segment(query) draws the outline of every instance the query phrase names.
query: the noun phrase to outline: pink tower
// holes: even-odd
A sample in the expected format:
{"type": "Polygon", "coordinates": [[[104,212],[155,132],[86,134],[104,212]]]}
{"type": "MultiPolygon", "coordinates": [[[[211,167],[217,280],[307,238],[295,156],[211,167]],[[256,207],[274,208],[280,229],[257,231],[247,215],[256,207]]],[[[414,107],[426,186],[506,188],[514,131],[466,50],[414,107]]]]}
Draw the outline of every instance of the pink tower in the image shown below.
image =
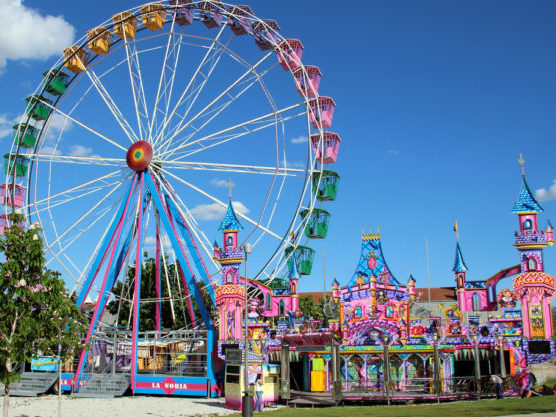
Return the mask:
{"type": "Polygon", "coordinates": [[[456,247],[456,251],[454,265],[452,270],[455,274],[457,298],[458,302],[458,307],[460,311],[468,311],[467,306],[467,295],[465,290],[466,278],[466,273],[468,269],[464,261],[459,243],[457,241],[456,247]]]}
{"type": "Polygon", "coordinates": [[[216,305],[219,312],[219,341],[238,341],[242,339],[242,315],[244,308],[244,303],[245,295],[244,286],[239,284],[239,269],[241,264],[244,259],[242,248],[238,248],[238,232],[243,229],[236,216],[230,199],[226,214],[218,230],[223,232],[223,249],[219,248],[216,241],[213,248],[214,258],[221,266],[221,285],[216,289],[215,296],[216,305]]]}
{"type": "Polygon", "coordinates": [[[533,196],[526,181],[523,166],[524,160],[520,157],[520,163],[522,167],[522,183],[518,198],[512,209],[512,213],[517,214],[519,221],[519,231],[515,233],[515,241],[514,245],[520,253],[521,273],[515,277],[513,283],[515,292],[521,299],[523,327],[523,333],[526,338],[533,339],[547,339],[553,337],[551,310],[550,306],[555,293],[554,277],[544,272],[543,250],[553,237],[538,229],[537,214],[544,211],[533,196]]]}

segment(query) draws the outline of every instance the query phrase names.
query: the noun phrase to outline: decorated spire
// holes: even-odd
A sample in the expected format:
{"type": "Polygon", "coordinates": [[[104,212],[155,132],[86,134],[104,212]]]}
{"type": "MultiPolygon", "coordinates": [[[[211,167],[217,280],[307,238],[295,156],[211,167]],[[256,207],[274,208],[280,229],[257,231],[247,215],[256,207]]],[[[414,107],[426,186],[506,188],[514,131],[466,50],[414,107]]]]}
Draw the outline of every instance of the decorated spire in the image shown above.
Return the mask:
{"type": "Polygon", "coordinates": [[[461,251],[461,249],[458,242],[456,245],[456,250],[454,266],[452,270],[455,272],[466,272],[468,269],[465,264],[461,251]]]}
{"type": "Polygon", "coordinates": [[[231,199],[230,198],[226,213],[218,229],[220,231],[234,231],[243,230],[243,228],[239,222],[236,216],[235,212],[233,208],[231,199]]]}
{"type": "Polygon", "coordinates": [[[416,281],[412,274],[411,272],[408,280],[408,282],[412,282],[415,283],[416,281]]]}
{"type": "Polygon", "coordinates": [[[292,254],[291,264],[288,278],[291,280],[292,279],[299,279],[300,277],[299,272],[298,274],[297,263],[295,253],[295,251],[293,251],[292,254]]]}
{"type": "Polygon", "coordinates": [[[520,192],[517,200],[514,205],[511,212],[515,214],[531,212],[538,213],[544,211],[538,202],[537,202],[529,188],[525,178],[524,165],[525,161],[520,153],[519,162],[521,166],[522,174],[522,182],[520,192]]]}

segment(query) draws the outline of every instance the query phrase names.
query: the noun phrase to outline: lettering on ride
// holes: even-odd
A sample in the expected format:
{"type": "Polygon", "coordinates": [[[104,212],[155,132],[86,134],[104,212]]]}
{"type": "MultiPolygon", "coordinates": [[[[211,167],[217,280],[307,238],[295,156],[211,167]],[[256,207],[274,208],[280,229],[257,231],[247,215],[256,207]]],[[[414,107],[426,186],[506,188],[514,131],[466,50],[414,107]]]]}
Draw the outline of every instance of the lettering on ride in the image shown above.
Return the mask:
{"type": "Polygon", "coordinates": [[[174,391],[179,390],[186,390],[187,388],[187,384],[183,383],[179,383],[175,382],[172,378],[166,378],[164,381],[160,382],[152,382],[150,386],[154,389],[162,389],[167,395],[171,395],[174,391]]]}

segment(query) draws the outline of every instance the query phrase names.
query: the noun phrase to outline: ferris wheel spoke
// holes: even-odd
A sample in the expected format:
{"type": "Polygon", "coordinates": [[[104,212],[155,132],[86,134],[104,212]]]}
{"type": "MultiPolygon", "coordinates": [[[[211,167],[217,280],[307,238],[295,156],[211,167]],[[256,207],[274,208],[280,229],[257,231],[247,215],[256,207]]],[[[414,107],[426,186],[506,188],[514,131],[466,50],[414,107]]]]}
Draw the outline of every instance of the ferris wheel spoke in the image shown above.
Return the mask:
{"type": "MultiPolygon", "coordinates": [[[[225,208],[227,207],[227,204],[203,190],[197,187],[181,178],[162,168],[162,171],[166,174],[190,188],[194,190],[215,203],[225,208]]],[[[262,225],[258,222],[243,214],[239,212],[235,214],[263,231],[269,235],[281,241],[283,240],[283,237],[277,234],[266,227],[262,225]]]]}
{"type": "Polygon", "coordinates": [[[167,147],[173,142],[174,138],[181,134],[187,127],[199,117],[200,117],[216,103],[223,97],[227,95],[235,86],[242,82],[245,77],[252,73],[270,57],[275,54],[273,52],[269,52],[262,58],[253,66],[248,66],[248,69],[229,86],[187,122],[178,129],[175,130],[173,134],[169,136],[164,146],[167,147]]]}
{"type": "MultiPolygon", "coordinates": [[[[232,138],[236,138],[255,131],[268,127],[275,126],[278,119],[280,122],[299,117],[306,114],[303,112],[301,113],[279,118],[277,116],[304,105],[306,103],[297,103],[295,104],[249,120],[197,139],[193,141],[168,150],[158,155],[158,158],[170,156],[179,151],[189,148],[194,145],[219,137],[221,135],[244,128],[245,129],[250,125],[258,124],[267,122],[262,126],[258,126],[258,128],[243,131],[232,138]],[[268,119],[272,119],[269,123],[268,119]]],[[[225,141],[231,140],[230,138],[225,141]]]]}
{"type": "Polygon", "coordinates": [[[67,195],[67,193],[64,193],[63,198],[48,198],[44,200],[44,204],[40,205],[45,207],[39,207],[39,203],[33,203],[34,210],[30,214],[37,214],[68,203],[73,202],[87,196],[110,189],[114,186],[118,184],[120,180],[100,186],[92,187],[91,188],[81,189],[81,193],[76,195],[67,195]]]}
{"type": "Polygon", "coordinates": [[[152,116],[149,126],[149,132],[148,137],[151,138],[156,124],[159,112],[167,114],[171,99],[181,48],[180,35],[175,33],[174,30],[177,14],[174,14],[172,21],[161,69],[157,91],[152,116]],[[164,107],[165,111],[158,108],[161,100],[161,96],[165,96],[165,103],[164,107]],[[167,72],[171,72],[168,77],[167,72]]]}
{"type": "Polygon", "coordinates": [[[127,149],[114,140],[110,139],[104,135],[71,116],[60,109],[45,101],[40,102],[45,105],[57,113],[73,122],[92,133],[98,137],[126,152],[127,152],[127,149]]]}
{"type": "MultiPolygon", "coordinates": [[[[48,251],[54,257],[46,261],[45,265],[48,266],[55,260],[71,275],[76,285],[79,283],[81,278],[77,277],[67,268],[66,263],[60,260],[60,256],[64,256],[64,259],[69,259],[65,253],[65,252],[76,240],[87,232],[94,224],[98,222],[108,213],[112,211],[110,207],[109,207],[101,212],[86,229],[81,230],[80,235],[74,235],[70,241],[66,243],[65,248],[58,244],[59,250],[55,251],[52,246],[48,246],[45,241],[45,251],[48,251]]],[[[80,270],[77,267],[76,270],[80,270]]],[[[73,292],[75,289],[75,285],[74,287],[73,292]]],[[[75,267],[73,263],[71,264],[75,267]]]]}
{"type": "Polygon", "coordinates": [[[31,203],[27,205],[22,207],[25,210],[33,206],[38,207],[38,205],[48,201],[49,200],[80,190],[93,184],[97,182],[103,182],[116,175],[121,173],[126,169],[122,168],[122,169],[114,171],[97,178],[85,182],[62,191],[50,196],[41,199],[35,200],[31,203]]]}
{"type": "Polygon", "coordinates": [[[135,41],[130,41],[127,37],[124,41],[131,89],[134,103],[138,130],[140,140],[149,139],[145,137],[148,131],[148,126],[144,126],[144,122],[148,124],[149,117],[145,93],[143,83],[143,79],[139,60],[139,56],[136,47],[135,41]]]}
{"type": "Polygon", "coordinates": [[[125,135],[132,143],[138,140],[137,136],[119,109],[115,102],[110,95],[107,90],[102,83],[100,79],[92,69],[90,69],[84,73],[86,73],[91,81],[95,89],[98,93],[105,104],[108,108],[110,112],[123,131],[125,135]]]}
{"type": "Polygon", "coordinates": [[[89,216],[94,213],[97,208],[113,194],[118,190],[125,181],[125,179],[123,179],[114,187],[107,192],[103,197],[81,216],[62,233],[60,234],[56,234],[57,238],[52,242],[49,243],[48,247],[50,248],[54,245],[61,241],[61,239],[77,227],[89,216]]]}
{"type": "Polygon", "coordinates": [[[166,169],[174,168],[173,169],[212,171],[231,173],[242,173],[266,175],[270,175],[290,177],[303,177],[307,174],[305,169],[276,166],[257,166],[237,164],[211,163],[178,161],[168,161],[163,164],[166,169]]]}
{"type": "Polygon", "coordinates": [[[253,75],[242,82],[239,86],[246,84],[239,92],[233,94],[230,92],[225,93],[228,100],[217,106],[214,106],[206,111],[204,115],[199,116],[200,120],[205,115],[206,119],[198,128],[191,124],[190,126],[194,132],[181,141],[176,143],[175,145],[179,146],[184,144],[191,140],[198,132],[202,130],[211,122],[216,118],[233,103],[241,97],[244,93],[248,92],[253,85],[260,83],[263,77],[272,70],[274,66],[259,74],[254,70],[253,75]]]}
{"type": "Polygon", "coordinates": [[[203,68],[213,52],[218,44],[226,26],[227,25],[223,25],[207,50],[196,69],[179,98],[171,113],[166,112],[161,129],[153,143],[157,143],[164,135],[166,129],[176,114],[178,110],[185,102],[189,94],[189,91],[196,81],[203,68]]]}
{"type": "Polygon", "coordinates": [[[213,258],[211,241],[210,241],[193,216],[188,208],[183,201],[167,182],[162,179],[157,173],[154,173],[162,187],[166,190],[169,197],[180,212],[181,215],[188,224],[197,242],[200,243],[207,256],[212,262],[215,268],[218,268],[213,258]]]}
{"type": "Polygon", "coordinates": [[[21,154],[36,161],[46,161],[50,163],[84,164],[85,165],[110,166],[122,167],[126,165],[126,160],[122,158],[109,158],[97,156],[80,156],[70,155],[50,154],[38,153],[32,154],[27,153],[21,154]]]}

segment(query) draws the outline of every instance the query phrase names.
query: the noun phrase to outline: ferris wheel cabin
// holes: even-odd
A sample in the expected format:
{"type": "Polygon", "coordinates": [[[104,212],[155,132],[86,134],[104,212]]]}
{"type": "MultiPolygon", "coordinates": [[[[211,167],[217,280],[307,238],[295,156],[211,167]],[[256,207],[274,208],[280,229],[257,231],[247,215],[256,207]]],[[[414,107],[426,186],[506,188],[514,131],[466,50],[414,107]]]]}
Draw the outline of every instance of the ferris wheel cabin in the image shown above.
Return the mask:
{"type": "Polygon", "coordinates": [[[4,168],[5,174],[12,176],[21,177],[26,175],[29,162],[29,158],[25,156],[13,153],[9,153],[4,155],[4,168]]]}
{"type": "Polygon", "coordinates": [[[33,95],[34,96],[27,97],[26,100],[28,103],[26,110],[26,115],[30,116],[33,120],[40,121],[45,120],[49,117],[51,110],[49,106],[53,103],[49,100],[41,96],[33,95]]]}
{"type": "Polygon", "coordinates": [[[303,68],[299,68],[293,72],[295,78],[296,88],[299,94],[303,97],[307,96],[310,97],[314,97],[318,92],[320,83],[322,76],[320,69],[316,66],[311,65],[307,65],[303,68]]]}
{"type": "Polygon", "coordinates": [[[17,184],[10,183],[0,184],[0,204],[11,207],[18,208],[23,206],[25,192],[26,188],[17,184]]]}
{"type": "Polygon", "coordinates": [[[300,67],[304,48],[300,40],[296,39],[288,39],[279,44],[277,51],[279,62],[283,69],[287,71],[294,71],[300,67]]]}
{"type": "Polygon", "coordinates": [[[123,40],[129,39],[133,39],[135,37],[138,20],[133,13],[129,12],[120,12],[122,13],[115,14],[112,19],[114,25],[113,29],[115,34],[123,40]]]}
{"type": "Polygon", "coordinates": [[[316,208],[312,212],[307,209],[300,212],[300,216],[304,219],[308,218],[307,219],[307,223],[305,227],[305,235],[310,238],[319,238],[317,239],[325,238],[327,235],[330,218],[330,213],[324,209],[316,208]]]}
{"type": "MultiPolygon", "coordinates": [[[[5,229],[12,226],[13,224],[12,217],[12,213],[7,213],[9,214],[3,213],[5,214],[0,214],[0,235],[4,235],[5,231],[5,229]]],[[[25,227],[25,222],[23,221],[17,224],[18,227],[23,228],[25,227]]]]}
{"type": "Polygon", "coordinates": [[[228,24],[233,33],[238,36],[249,34],[250,24],[247,18],[248,15],[252,15],[253,13],[249,6],[245,5],[240,5],[236,6],[231,6],[228,10],[231,15],[228,21],[228,24]]]}
{"type": "Polygon", "coordinates": [[[45,78],[45,90],[50,94],[55,96],[59,96],[64,94],[66,90],[69,83],[69,75],[59,69],[57,70],[51,70],[44,73],[43,75],[45,78]]]}
{"type": "Polygon", "coordinates": [[[153,3],[145,5],[141,9],[142,14],[143,12],[142,19],[143,23],[149,30],[154,31],[159,30],[163,28],[165,22],[166,12],[165,8],[159,3],[153,3]]]}
{"type": "Polygon", "coordinates": [[[285,254],[289,259],[287,264],[289,269],[291,269],[292,258],[296,257],[295,258],[297,269],[300,275],[310,275],[312,270],[313,263],[315,252],[315,250],[307,246],[299,245],[295,248],[291,246],[285,249],[285,254]],[[295,251],[294,256],[289,254],[295,251]]]}
{"type": "Polygon", "coordinates": [[[317,129],[320,127],[325,128],[331,127],[334,113],[335,109],[335,104],[334,100],[330,97],[321,96],[316,99],[312,99],[309,104],[310,106],[310,116],[311,122],[314,128],[317,129]]]}
{"type": "Polygon", "coordinates": [[[322,157],[322,162],[328,164],[336,162],[339,150],[341,139],[337,133],[331,132],[323,132],[323,135],[317,134],[311,135],[311,142],[313,150],[316,156],[316,159],[320,161],[322,157]]]}
{"type": "Polygon", "coordinates": [[[269,50],[274,49],[276,42],[277,36],[274,34],[280,30],[278,23],[274,20],[270,19],[266,19],[261,22],[255,22],[252,27],[255,41],[260,50],[269,50]]]}
{"type": "Polygon", "coordinates": [[[324,170],[322,171],[314,172],[312,175],[312,189],[314,194],[319,201],[333,201],[336,199],[338,190],[339,182],[340,177],[337,172],[329,170],[324,170]]]}
{"type": "Polygon", "coordinates": [[[35,146],[37,140],[38,130],[33,126],[21,123],[12,127],[15,131],[14,138],[14,142],[15,144],[25,148],[31,148],[35,146]]]}
{"type": "Polygon", "coordinates": [[[89,53],[85,50],[77,46],[73,46],[64,50],[64,57],[66,61],[64,65],[66,68],[75,73],[78,73],[86,71],[88,56],[89,58],[89,53]]]}
{"type": "Polygon", "coordinates": [[[177,7],[170,11],[175,14],[175,19],[176,23],[180,26],[186,26],[192,24],[194,20],[194,16],[191,4],[192,4],[192,0],[171,0],[169,4],[172,6],[177,7]]]}
{"type": "Polygon", "coordinates": [[[201,11],[200,15],[202,23],[208,28],[215,28],[220,26],[223,21],[223,17],[220,11],[221,11],[224,7],[219,0],[215,0],[211,1],[207,1],[201,2],[199,4],[201,11]],[[219,5],[220,6],[216,6],[215,3],[219,5]]]}
{"type": "Polygon", "coordinates": [[[112,37],[112,33],[103,27],[98,27],[87,31],[87,37],[88,41],[87,45],[89,49],[95,53],[95,54],[100,55],[108,53],[110,49],[112,37]]]}

